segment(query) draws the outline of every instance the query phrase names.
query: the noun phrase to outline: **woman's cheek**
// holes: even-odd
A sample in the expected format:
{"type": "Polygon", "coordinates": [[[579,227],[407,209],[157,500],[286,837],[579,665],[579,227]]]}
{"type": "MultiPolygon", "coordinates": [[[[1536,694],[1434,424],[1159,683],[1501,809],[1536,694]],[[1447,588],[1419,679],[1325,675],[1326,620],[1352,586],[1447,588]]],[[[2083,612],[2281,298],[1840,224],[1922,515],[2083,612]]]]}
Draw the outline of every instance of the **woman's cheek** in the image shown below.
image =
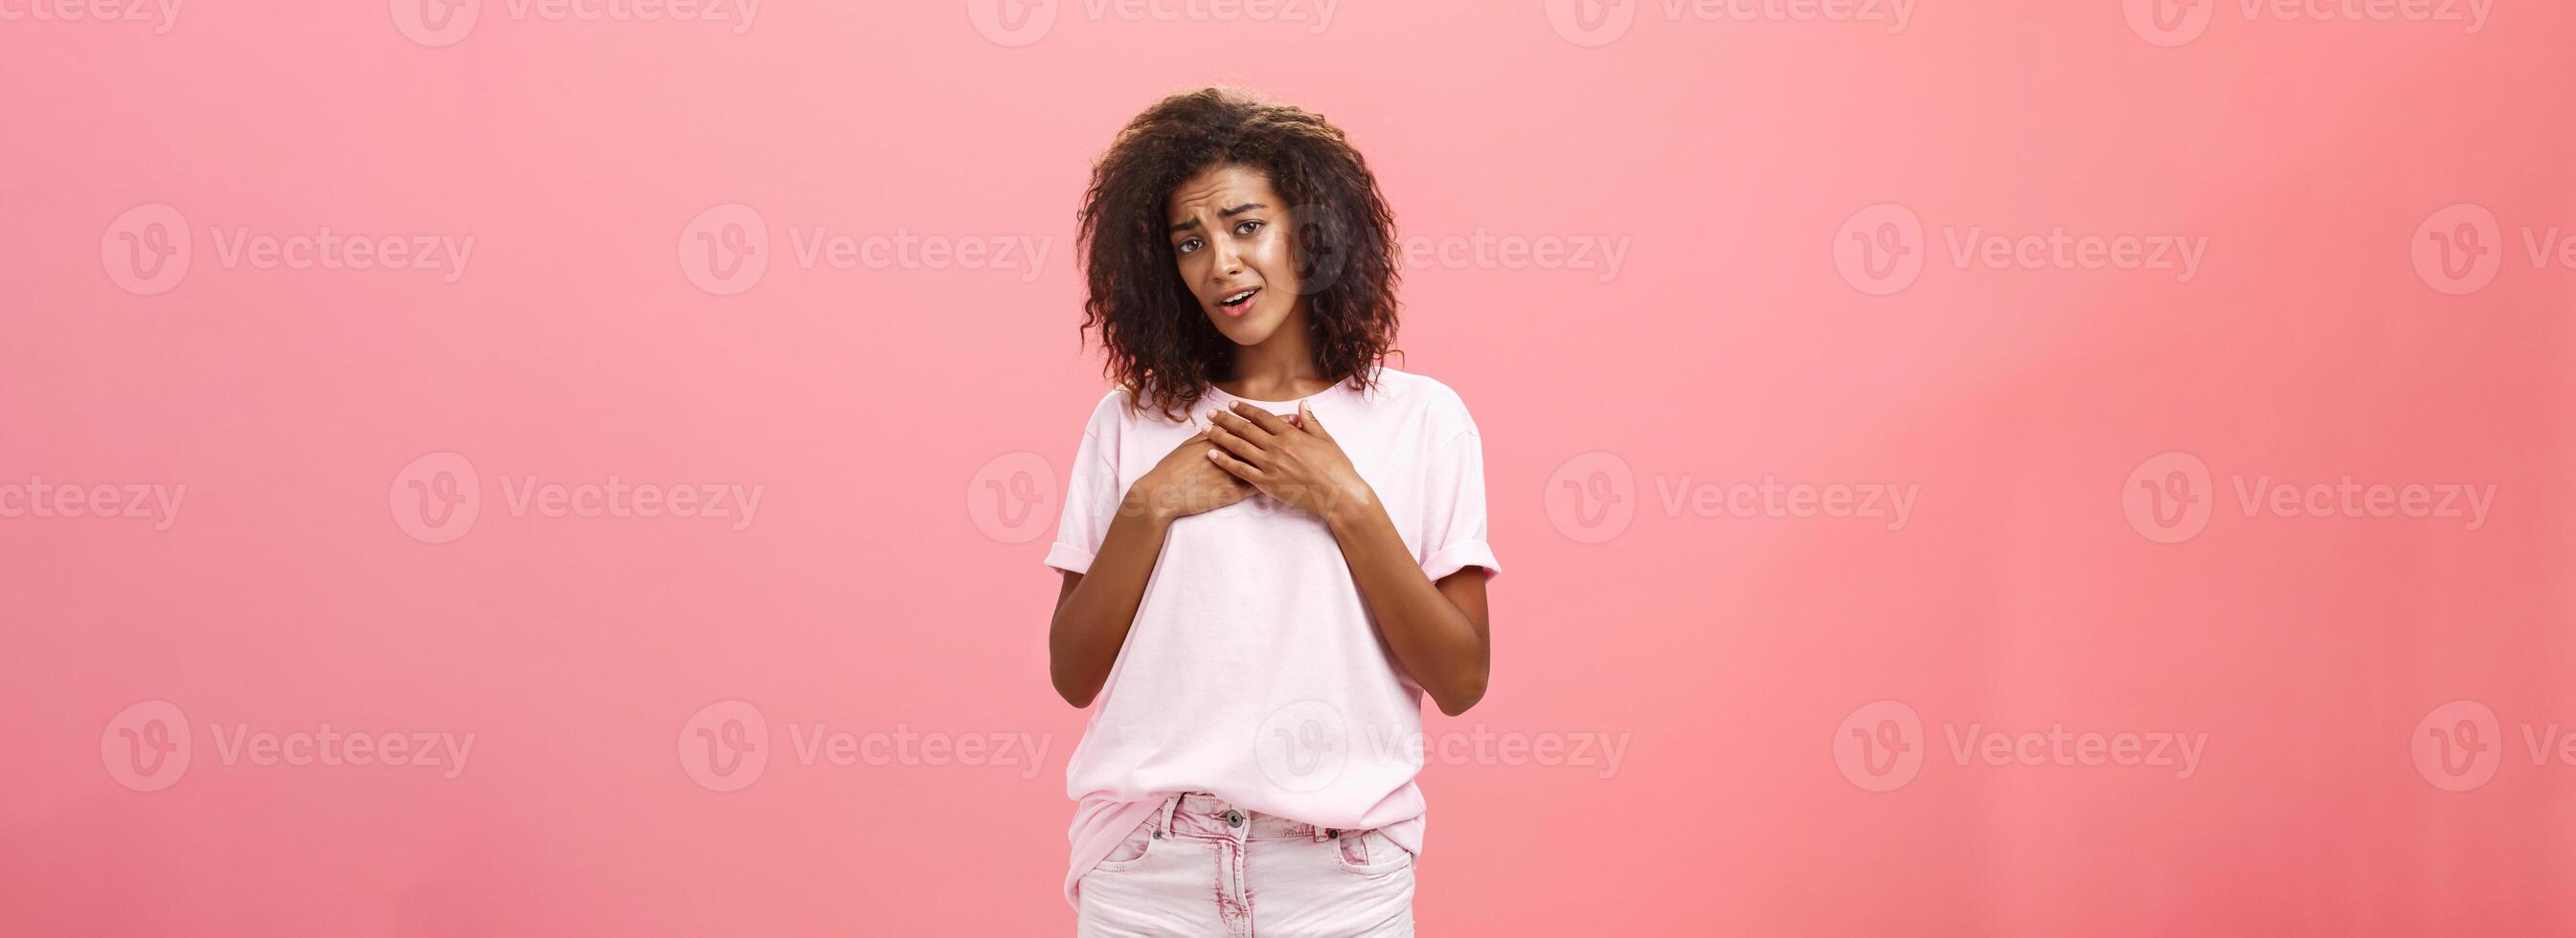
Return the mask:
{"type": "Polygon", "coordinates": [[[1261,252],[1265,277],[1271,281],[1293,283],[1294,276],[1293,253],[1285,239],[1275,233],[1278,228],[1265,229],[1261,252]]]}

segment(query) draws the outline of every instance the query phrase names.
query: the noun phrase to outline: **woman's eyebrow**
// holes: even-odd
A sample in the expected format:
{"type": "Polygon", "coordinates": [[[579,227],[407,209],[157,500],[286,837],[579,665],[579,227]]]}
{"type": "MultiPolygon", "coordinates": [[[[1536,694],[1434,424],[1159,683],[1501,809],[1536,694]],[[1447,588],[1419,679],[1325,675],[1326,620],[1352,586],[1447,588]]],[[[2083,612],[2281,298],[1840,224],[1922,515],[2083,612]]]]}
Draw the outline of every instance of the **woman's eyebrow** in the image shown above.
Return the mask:
{"type": "MultiPolygon", "coordinates": [[[[1248,202],[1229,208],[1223,209],[1219,212],[1219,216],[1229,218],[1243,213],[1270,208],[1264,203],[1248,202]]],[[[1200,223],[1194,218],[1186,221],[1171,224],[1167,233],[1176,233],[1198,227],[1200,223]]]]}

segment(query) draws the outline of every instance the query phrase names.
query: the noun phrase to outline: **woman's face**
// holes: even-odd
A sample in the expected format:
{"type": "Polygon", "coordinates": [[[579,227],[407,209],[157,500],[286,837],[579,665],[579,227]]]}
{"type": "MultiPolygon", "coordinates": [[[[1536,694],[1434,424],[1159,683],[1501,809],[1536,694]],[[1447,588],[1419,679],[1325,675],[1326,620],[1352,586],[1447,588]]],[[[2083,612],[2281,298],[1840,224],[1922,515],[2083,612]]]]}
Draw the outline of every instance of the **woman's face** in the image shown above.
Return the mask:
{"type": "Polygon", "coordinates": [[[1179,275],[1217,329],[1238,345],[1256,345],[1270,338],[1298,309],[1296,261],[1287,208],[1263,171],[1225,164],[1203,172],[1178,186],[1166,201],[1170,236],[1179,275]]]}

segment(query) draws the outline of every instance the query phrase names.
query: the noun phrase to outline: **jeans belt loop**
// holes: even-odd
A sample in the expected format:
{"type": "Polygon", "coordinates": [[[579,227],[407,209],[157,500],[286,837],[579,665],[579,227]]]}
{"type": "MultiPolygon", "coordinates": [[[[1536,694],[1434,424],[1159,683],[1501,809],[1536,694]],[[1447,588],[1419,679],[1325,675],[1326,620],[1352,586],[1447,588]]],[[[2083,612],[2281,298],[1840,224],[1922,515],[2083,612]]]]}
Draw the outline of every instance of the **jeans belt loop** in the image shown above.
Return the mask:
{"type": "Polygon", "coordinates": [[[1167,799],[1158,814],[1158,822],[1154,836],[1158,838],[1165,837],[1172,827],[1175,812],[1182,796],[1174,795],[1167,799]]]}

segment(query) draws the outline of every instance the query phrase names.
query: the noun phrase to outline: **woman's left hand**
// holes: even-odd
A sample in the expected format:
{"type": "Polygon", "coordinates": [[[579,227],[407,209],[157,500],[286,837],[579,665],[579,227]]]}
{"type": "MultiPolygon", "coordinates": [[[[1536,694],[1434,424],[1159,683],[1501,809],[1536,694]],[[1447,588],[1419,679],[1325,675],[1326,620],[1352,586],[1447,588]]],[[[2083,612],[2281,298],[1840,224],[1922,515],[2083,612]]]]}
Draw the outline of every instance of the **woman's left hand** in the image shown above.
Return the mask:
{"type": "Polygon", "coordinates": [[[1375,494],[1357,472],[1342,449],[1302,401],[1294,423],[1255,405],[1238,402],[1229,409],[1212,410],[1209,438],[1215,445],[1208,458],[1276,500],[1324,516],[1370,503],[1375,494]]]}

